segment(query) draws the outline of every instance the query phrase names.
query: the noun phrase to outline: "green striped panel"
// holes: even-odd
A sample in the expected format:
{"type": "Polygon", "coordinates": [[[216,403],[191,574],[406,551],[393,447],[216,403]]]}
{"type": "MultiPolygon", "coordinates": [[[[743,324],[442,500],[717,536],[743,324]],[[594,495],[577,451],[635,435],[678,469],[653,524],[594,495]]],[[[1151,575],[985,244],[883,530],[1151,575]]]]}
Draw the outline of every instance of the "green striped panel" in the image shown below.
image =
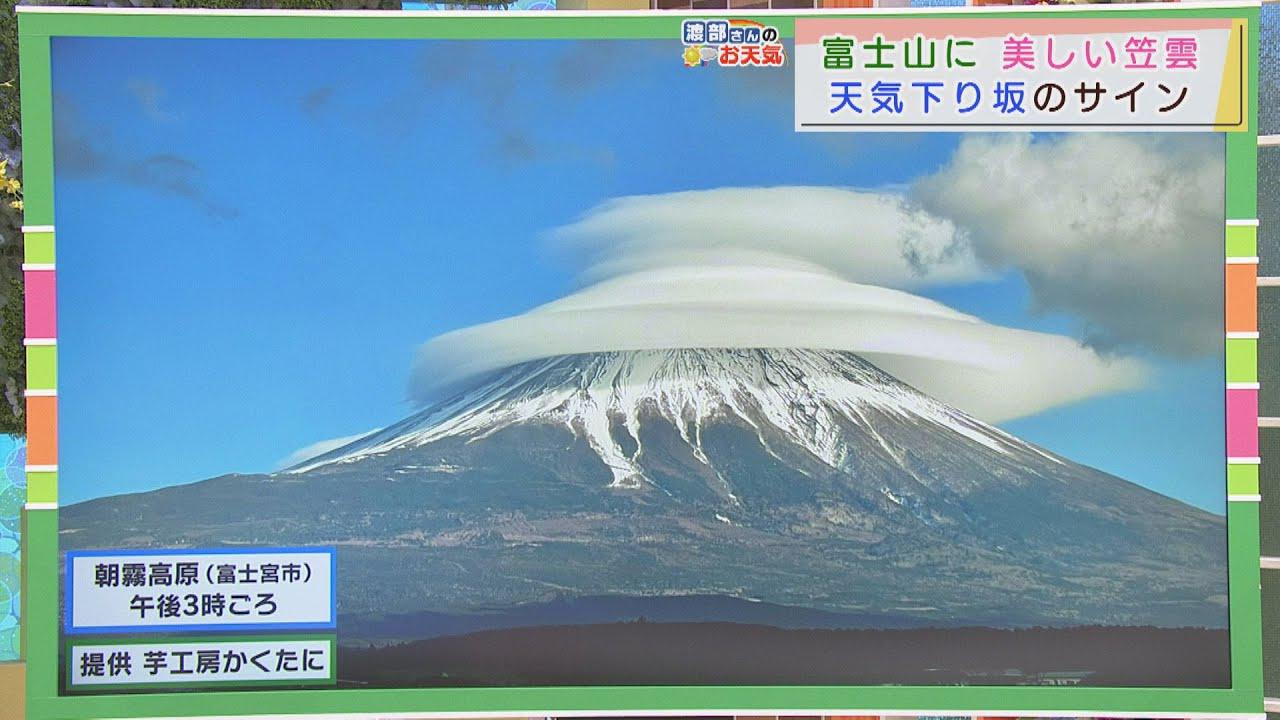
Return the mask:
{"type": "Polygon", "coordinates": [[[27,503],[56,503],[58,498],[57,484],[57,472],[27,472],[27,503]]]}
{"type": "Polygon", "coordinates": [[[1257,245],[1258,226],[1239,226],[1233,225],[1226,228],[1226,256],[1230,258],[1243,257],[1253,257],[1258,254],[1257,245]]]}
{"type": "Polygon", "coordinates": [[[1226,342],[1226,374],[1227,382],[1233,383],[1258,382],[1257,348],[1258,340],[1253,338],[1228,338],[1226,342]]]}
{"type": "Polygon", "coordinates": [[[51,264],[55,262],[55,245],[53,232],[32,232],[24,235],[24,263],[51,264]]]}
{"type": "Polygon", "coordinates": [[[26,347],[27,381],[27,388],[32,389],[49,390],[56,389],[57,371],[57,347],[53,345],[31,345],[26,347]]]}

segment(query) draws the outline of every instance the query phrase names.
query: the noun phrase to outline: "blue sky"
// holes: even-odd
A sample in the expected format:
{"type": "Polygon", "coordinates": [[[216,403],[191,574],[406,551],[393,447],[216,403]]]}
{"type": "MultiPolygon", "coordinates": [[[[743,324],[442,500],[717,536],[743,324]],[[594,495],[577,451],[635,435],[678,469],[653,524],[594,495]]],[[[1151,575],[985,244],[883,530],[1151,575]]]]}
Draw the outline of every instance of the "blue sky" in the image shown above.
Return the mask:
{"type": "MultiPolygon", "coordinates": [[[[573,268],[548,249],[544,235],[612,197],[734,186],[817,185],[869,188],[902,186],[947,162],[959,138],[943,134],[821,136],[791,132],[790,70],[734,72],[681,68],[677,45],[666,43],[505,42],[491,45],[386,41],[202,41],[59,38],[54,41],[56,208],[59,250],[60,480],[65,503],[188,482],[231,472],[267,472],[300,446],[389,424],[411,412],[405,389],[415,348],[439,333],[525,311],[573,290],[573,268]]],[[[1149,389],[1086,401],[1003,424],[1005,429],[1067,456],[1216,512],[1224,511],[1221,359],[1178,361],[1147,354],[1156,371],[1149,389]]],[[[1035,314],[1023,277],[1010,271],[989,282],[920,292],[996,324],[1068,334],[1078,333],[1080,321],[1062,313],[1035,314]]]]}

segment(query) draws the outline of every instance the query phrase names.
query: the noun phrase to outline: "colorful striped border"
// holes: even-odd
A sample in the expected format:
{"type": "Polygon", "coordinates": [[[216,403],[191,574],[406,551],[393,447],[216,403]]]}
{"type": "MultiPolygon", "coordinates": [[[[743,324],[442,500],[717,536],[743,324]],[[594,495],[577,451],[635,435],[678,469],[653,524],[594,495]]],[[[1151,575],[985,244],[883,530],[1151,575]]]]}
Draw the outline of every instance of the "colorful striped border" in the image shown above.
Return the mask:
{"type": "Polygon", "coordinates": [[[1225,265],[1226,391],[1225,405],[1226,409],[1227,497],[1233,503],[1256,503],[1260,501],[1258,486],[1259,442],[1258,423],[1259,412],[1258,403],[1259,389],[1257,365],[1258,323],[1257,306],[1257,242],[1259,223],[1256,218],[1234,218],[1226,220],[1225,237],[1225,265]]]}
{"type": "Polygon", "coordinates": [[[57,509],[57,385],[55,228],[51,225],[23,225],[24,242],[25,323],[26,329],[24,342],[27,367],[27,389],[25,393],[27,420],[27,495],[25,507],[28,511],[57,509]]]}

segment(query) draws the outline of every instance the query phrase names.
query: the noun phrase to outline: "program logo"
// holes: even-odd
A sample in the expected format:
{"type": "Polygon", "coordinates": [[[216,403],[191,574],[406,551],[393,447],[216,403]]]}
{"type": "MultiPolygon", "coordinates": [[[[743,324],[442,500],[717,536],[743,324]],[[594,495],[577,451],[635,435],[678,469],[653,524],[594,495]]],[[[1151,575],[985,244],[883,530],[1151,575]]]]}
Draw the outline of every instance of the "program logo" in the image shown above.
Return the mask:
{"type": "Polygon", "coordinates": [[[712,63],[722,66],[747,66],[778,67],[785,64],[786,54],[777,29],[752,20],[740,19],[685,19],[682,23],[683,60],[686,67],[704,66],[712,63]]]}

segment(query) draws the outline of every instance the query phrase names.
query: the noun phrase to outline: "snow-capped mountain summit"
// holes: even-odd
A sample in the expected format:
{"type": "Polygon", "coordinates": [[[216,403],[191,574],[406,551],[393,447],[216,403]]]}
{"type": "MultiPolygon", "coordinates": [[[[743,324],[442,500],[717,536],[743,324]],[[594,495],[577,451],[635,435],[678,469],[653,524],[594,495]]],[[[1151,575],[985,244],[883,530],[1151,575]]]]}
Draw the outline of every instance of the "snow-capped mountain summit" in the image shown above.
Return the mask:
{"type": "Polygon", "coordinates": [[[635,488],[655,482],[642,469],[641,417],[659,417],[674,427],[692,455],[710,466],[702,445],[702,425],[722,421],[741,423],[754,429],[763,447],[769,447],[765,435],[780,435],[836,470],[847,466],[854,451],[853,438],[871,437],[887,455],[901,460],[908,448],[892,446],[876,426],[906,422],[964,438],[999,454],[1029,453],[1059,463],[1054,456],[920,393],[852,353],[826,350],[778,349],[675,349],[560,356],[522,364],[494,375],[470,389],[390,427],[291,468],[288,472],[304,472],[336,463],[355,462],[365,457],[426,445],[451,436],[477,440],[522,422],[561,425],[587,442],[612,475],[611,487],[635,488]]]}
{"type": "Polygon", "coordinates": [[[66,509],[62,528],[70,545],[122,547],[131,543],[330,543],[340,545],[341,602],[346,613],[460,612],[587,596],[715,596],[930,624],[1115,624],[1223,627],[1227,623],[1224,519],[1041,449],[916,391],[855,354],[786,348],[628,351],[554,357],[510,367],[389,427],[278,474],[224,477],[150,493],[92,501],[66,509]],[[232,518],[221,512],[234,497],[246,511],[232,518]]]}
{"type": "MultiPolygon", "coordinates": [[[[1033,462],[1062,462],[1052,455],[920,393],[850,352],[780,348],[713,348],[680,349],[556,356],[516,366],[388,428],[290,469],[294,474],[426,445],[452,436],[475,442],[519,423],[560,425],[587,443],[611,475],[611,488],[661,487],[644,470],[641,421],[659,418],[674,428],[691,456],[716,471],[703,446],[703,424],[725,421],[753,429],[761,446],[769,451],[769,437],[781,438],[833,469],[848,469],[860,443],[870,437],[882,453],[902,466],[909,448],[890,440],[876,428],[905,424],[969,441],[1002,455],[1033,454],[1033,462]]],[[[725,488],[724,498],[737,502],[731,488],[725,488]]]]}

